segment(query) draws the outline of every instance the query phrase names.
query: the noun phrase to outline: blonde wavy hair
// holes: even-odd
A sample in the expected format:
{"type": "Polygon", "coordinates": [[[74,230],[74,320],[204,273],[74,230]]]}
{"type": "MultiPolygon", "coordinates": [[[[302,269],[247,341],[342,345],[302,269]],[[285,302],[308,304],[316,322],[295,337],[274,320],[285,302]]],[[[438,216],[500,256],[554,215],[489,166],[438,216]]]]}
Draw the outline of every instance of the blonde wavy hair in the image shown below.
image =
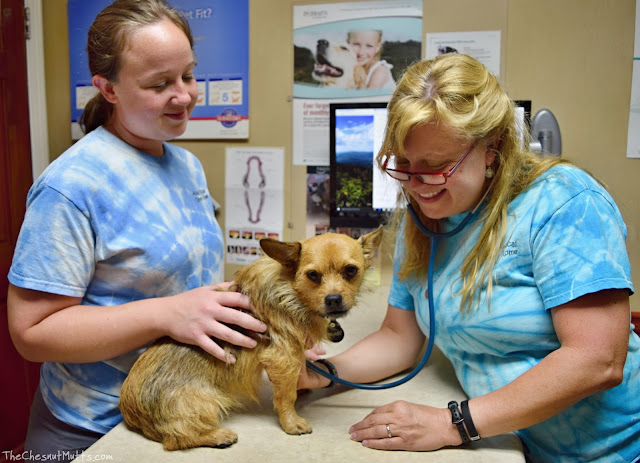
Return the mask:
{"type": "MultiPolygon", "coordinates": [[[[493,179],[486,181],[484,203],[480,213],[482,225],[478,241],[463,261],[461,269],[462,289],[461,312],[468,312],[479,308],[482,287],[487,286],[487,301],[489,305],[493,281],[493,269],[504,244],[507,231],[507,210],[509,203],[539,176],[553,166],[568,162],[556,157],[538,155],[529,151],[529,137],[519,133],[515,116],[515,104],[501,88],[496,78],[478,61],[464,54],[449,54],[434,59],[416,62],[406,69],[388,104],[388,120],[383,143],[376,160],[381,169],[389,154],[399,157],[406,155],[405,141],[414,128],[430,123],[445,125],[453,130],[461,140],[476,143],[485,142],[497,145],[496,157],[492,165],[495,175],[493,179]]],[[[423,234],[403,207],[391,222],[397,228],[404,224],[405,256],[400,267],[399,277],[402,281],[412,277],[424,278],[427,273],[431,240],[423,234]]],[[[412,197],[411,202],[426,227],[433,231],[438,232],[438,221],[425,217],[412,197]]]]}

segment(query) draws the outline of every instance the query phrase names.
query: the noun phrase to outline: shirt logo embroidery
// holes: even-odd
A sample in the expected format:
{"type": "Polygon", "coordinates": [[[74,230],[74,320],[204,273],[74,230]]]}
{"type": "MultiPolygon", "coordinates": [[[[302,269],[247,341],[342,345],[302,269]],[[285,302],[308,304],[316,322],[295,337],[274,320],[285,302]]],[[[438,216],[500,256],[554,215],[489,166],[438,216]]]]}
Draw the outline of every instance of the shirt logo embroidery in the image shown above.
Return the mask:
{"type": "Polygon", "coordinates": [[[515,241],[512,241],[508,242],[504,250],[503,248],[502,255],[503,257],[510,256],[516,256],[518,253],[517,246],[517,242],[515,241]]]}
{"type": "Polygon", "coordinates": [[[194,192],[193,191],[193,195],[199,203],[200,202],[205,200],[210,197],[206,189],[202,189],[194,192]]]}

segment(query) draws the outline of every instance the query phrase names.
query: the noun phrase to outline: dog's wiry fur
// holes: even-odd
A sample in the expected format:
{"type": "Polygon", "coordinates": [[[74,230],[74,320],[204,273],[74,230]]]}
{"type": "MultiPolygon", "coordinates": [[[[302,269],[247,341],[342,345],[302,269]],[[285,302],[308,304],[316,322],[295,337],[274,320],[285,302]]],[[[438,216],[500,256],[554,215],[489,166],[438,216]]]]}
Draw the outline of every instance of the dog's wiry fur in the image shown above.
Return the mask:
{"type": "Polygon", "coordinates": [[[258,336],[258,346],[252,349],[229,347],[238,360],[230,366],[195,346],[182,344],[167,338],[157,341],[139,357],[123,385],[120,400],[120,409],[127,424],[151,439],[163,443],[164,449],[173,450],[203,446],[226,447],[237,441],[236,433],[220,426],[220,422],[233,410],[252,400],[256,402],[264,368],[273,386],[273,402],[283,430],[290,434],[303,434],[312,432],[310,424],[296,413],[297,382],[304,359],[304,350],[310,345],[327,338],[328,318],[337,318],[346,314],[354,304],[365,274],[380,242],[382,232],[381,228],[356,240],[345,235],[331,234],[320,235],[301,242],[289,243],[266,239],[259,243],[267,255],[236,273],[234,289],[249,296],[255,315],[269,327],[265,337],[258,336]]]}

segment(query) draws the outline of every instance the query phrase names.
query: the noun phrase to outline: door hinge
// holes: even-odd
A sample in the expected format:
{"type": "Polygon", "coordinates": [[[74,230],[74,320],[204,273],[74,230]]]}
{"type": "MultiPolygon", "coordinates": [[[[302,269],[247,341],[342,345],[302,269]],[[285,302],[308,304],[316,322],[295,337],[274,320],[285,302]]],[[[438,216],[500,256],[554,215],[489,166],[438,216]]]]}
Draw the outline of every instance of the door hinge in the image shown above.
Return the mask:
{"type": "Polygon", "coordinates": [[[31,27],[30,20],[30,8],[25,6],[24,11],[24,16],[25,36],[25,40],[29,40],[30,38],[30,25],[31,27]]]}

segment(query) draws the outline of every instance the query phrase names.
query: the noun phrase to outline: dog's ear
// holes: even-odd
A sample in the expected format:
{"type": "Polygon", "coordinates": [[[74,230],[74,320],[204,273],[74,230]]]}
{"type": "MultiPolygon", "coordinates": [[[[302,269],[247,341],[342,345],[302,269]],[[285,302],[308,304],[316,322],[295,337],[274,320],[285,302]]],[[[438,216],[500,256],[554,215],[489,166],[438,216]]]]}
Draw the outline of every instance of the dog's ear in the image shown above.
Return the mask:
{"type": "Polygon", "coordinates": [[[300,258],[301,244],[298,242],[283,242],[268,238],[260,239],[260,246],[268,256],[279,262],[286,267],[293,269],[297,267],[300,258]]]}
{"type": "Polygon", "coordinates": [[[359,244],[362,246],[365,259],[368,266],[375,255],[375,254],[381,242],[383,234],[383,228],[381,225],[379,228],[365,235],[361,236],[358,240],[359,244]]]}

